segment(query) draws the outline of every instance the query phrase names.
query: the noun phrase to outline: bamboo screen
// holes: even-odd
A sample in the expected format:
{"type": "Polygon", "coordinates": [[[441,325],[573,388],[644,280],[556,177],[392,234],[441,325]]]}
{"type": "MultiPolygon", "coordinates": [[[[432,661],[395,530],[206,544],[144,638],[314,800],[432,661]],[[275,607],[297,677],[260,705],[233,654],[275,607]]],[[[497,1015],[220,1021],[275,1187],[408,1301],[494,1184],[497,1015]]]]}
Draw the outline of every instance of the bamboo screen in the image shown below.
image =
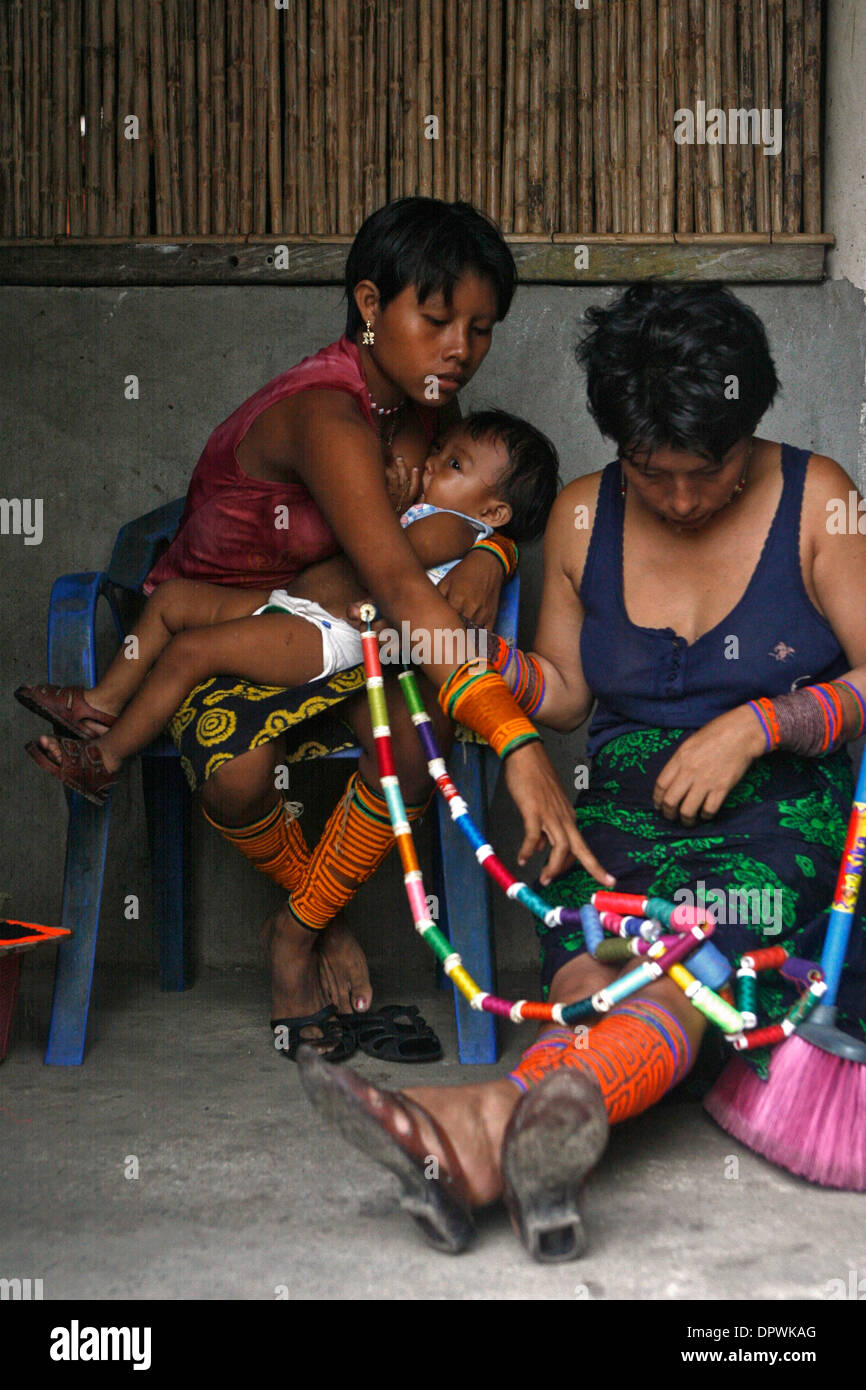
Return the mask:
{"type": "Polygon", "coordinates": [[[468,200],[494,217],[505,233],[819,232],[821,0],[585,0],[514,0],[0,0],[0,237],[11,238],[283,234],[352,236],[365,216],[393,197],[414,193],[468,200]],[[778,153],[767,155],[764,143],[712,140],[700,142],[700,102],[705,110],[781,112],[778,153]],[[675,140],[676,111],[690,109],[697,120],[695,143],[675,140]]]}

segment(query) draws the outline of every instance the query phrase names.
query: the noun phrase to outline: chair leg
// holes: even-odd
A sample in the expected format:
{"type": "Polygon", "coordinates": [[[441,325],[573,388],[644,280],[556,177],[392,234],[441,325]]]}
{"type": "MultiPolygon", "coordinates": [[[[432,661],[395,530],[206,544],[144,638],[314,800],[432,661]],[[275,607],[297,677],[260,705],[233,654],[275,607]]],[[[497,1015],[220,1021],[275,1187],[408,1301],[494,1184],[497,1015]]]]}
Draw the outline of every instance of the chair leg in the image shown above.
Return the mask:
{"type": "Polygon", "coordinates": [[[0,955],[0,1062],[5,1058],[13,1022],[18,990],[20,971],[20,954],[16,953],[0,955]]]}
{"type": "MultiPolygon", "coordinates": [[[[437,795],[437,808],[443,892],[440,897],[440,925],[447,933],[454,949],[462,956],[465,966],[482,989],[496,991],[490,890],[487,876],[477,862],[470,846],[453,823],[445,801],[437,795]]],[[[497,1020],[495,1016],[472,1009],[460,993],[454,990],[460,1062],[466,1064],[489,1064],[498,1060],[497,1020]]],[[[475,746],[459,746],[452,754],[452,767],[456,760],[455,779],[473,820],[486,835],[487,806],[482,752],[475,746]]]]}
{"type": "Polygon", "coordinates": [[[189,795],[179,759],[173,756],[145,756],[141,760],[145,808],[150,846],[155,925],[157,940],[160,986],[163,991],[182,991],[191,985],[193,976],[189,946],[189,918],[184,870],[189,814],[189,795]]]}
{"type": "Polygon", "coordinates": [[[111,796],[105,806],[99,807],[75,793],[68,793],[69,816],[61,923],[72,927],[73,935],[58,947],[53,1004],[45,1063],[51,1065],[79,1066],[83,1059],[103,883],[110,814],[111,796]]]}

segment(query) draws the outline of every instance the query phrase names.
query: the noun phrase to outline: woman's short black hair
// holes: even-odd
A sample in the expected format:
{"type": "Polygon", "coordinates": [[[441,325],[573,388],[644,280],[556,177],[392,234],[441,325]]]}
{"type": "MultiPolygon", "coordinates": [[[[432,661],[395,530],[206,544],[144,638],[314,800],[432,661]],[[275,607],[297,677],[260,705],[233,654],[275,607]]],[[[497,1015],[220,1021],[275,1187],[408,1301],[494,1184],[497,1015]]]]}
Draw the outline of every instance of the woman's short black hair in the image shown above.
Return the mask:
{"type": "Polygon", "coordinates": [[[495,223],[466,202],[449,203],[429,197],[412,196],[394,200],[370,215],[360,227],[349,252],[345,270],[345,293],[348,303],[346,334],[352,341],[363,322],[354,299],[354,289],[364,278],[375,282],[383,308],[410,284],[414,286],[420,303],[439,290],[450,305],[455,283],[468,268],[491,280],[496,296],[498,322],[506,317],[517,283],[517,270],[512,253],[495,223]]]}
{"type": "Polygon", "coordinates": [[[756,314],[722,285],[674,286],[651,280],[632,285],[609,307],[590,307],[583,318],[593,328],[575,348],[577,360],[587,372],[588,409],[603,435],[616,441],[621,457],[640,465],[654,449],[665,448],[691,453],[718,463],[737,440],[752,433],[780,389],[763,324],[756,314]]]}
{"type": "Polygon", "coordinates": [[[497,529],[517,542],[528,542],[542,535],[559,488],[558,455],[552,442],[540,431],[523,419],[499,409],[492,408],[472,412],[454,423],[453,429],[466,429],[474,440],[489,438],[502,442],[507,450],[509,462],[497,487],[498,496],[512,508],[511,520],[497,529]]]}

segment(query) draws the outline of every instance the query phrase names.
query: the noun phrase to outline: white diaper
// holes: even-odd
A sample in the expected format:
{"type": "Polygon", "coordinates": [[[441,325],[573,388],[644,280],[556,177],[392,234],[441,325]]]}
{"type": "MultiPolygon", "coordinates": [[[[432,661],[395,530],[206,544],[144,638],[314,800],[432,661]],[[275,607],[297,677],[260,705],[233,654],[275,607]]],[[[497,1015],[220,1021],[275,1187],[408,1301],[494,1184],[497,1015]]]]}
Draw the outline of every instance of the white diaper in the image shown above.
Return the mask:
{"type": "Polygon", "coordinates": [[[271,592],[267,604],[255,611],[254,616],[273,610],[285,612],[308,621],[319,629],[322,635],[324,669],[314,679],[324,679],[339,671],[350,669],[363,662],[363,654],[360,633],[345,620],[334,617],[316,602],[290,596],[285,590],[278,589],[271,592]]]}

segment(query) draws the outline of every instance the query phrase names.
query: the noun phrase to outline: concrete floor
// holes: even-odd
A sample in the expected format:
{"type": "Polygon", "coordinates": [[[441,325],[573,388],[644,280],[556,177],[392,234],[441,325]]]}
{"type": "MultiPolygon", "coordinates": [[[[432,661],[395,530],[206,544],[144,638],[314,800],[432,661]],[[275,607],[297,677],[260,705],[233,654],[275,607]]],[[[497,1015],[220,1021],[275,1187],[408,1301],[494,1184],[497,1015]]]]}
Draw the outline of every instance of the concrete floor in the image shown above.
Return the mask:
{"type": "MultiPolygon", "coordinates": [[[[97,1028],[82,1068],[47,1068],[42,1063],[50,997],[50,972],[25,966],[17,1024],[8,1059],[0,1068],[0,1147],[5,1210],[0,1225],[0,1277],[42,1278],[45,1299],[206,1299],[273,1300],[284,1285],[290,1298],[500,1300],[531,1299],[826,1299],[829,1282],[866,1274],[866,1203],[862,1196],[813,1188],[749,1153],[714,1126],[694,1100],[672,1099],[654,1112],[614,1131],[608,1153],[588,1184],[585,1203],[592,1253],[574,1264],[543,1267],[529,1261],[500,1207],[480,1214],[478,1246],[457,1259],[430,1251],[394,1200],[396,1182],[327,1131],[303,1098],[295,1068],[270,1048],[263,977],[249,971],[205,973],[186,995],[161,995],[151,972],[121,977],[102,967],[97,1028]],[[134,1156],[140,1176],[125,1177],[134,1156]]],[[[414,999],[442,1036],[448,1059],[434,1067],[385,1066],[359,1053],[358,1070],[378,1083],[461,1082],[501,1074],[501,1068],[459,1068],[448,994],[414,994],[380,989],[378,999],[414,999]]],[[[516,1029],[507,1035],[511,1058],[519,1046],[516,1029]]]]}

